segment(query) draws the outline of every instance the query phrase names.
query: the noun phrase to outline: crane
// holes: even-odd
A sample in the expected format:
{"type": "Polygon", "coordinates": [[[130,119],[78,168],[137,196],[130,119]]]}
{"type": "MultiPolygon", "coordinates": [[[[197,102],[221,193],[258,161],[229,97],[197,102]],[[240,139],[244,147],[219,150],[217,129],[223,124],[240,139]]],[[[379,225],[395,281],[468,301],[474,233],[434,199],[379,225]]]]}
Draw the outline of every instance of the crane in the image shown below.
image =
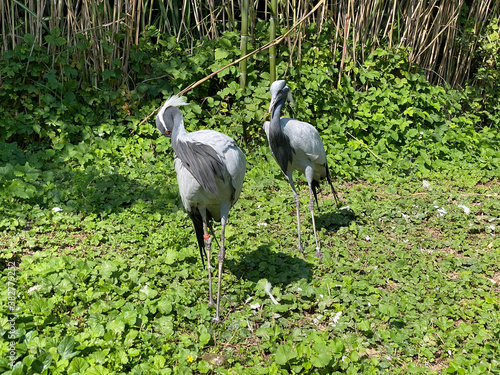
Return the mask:
{"type": "Polygon", "coordinates": [[[317,197],[317,189],[321,179],[326,178],[331,188],[335,199],[338,205],[338,196],[333,186],[328,167],[324,145],[318,132],[311,124],[289,118],[281,118],[281,108],[287,100],[293,103],[292,93],[284,80],[279,80],[272,83],[270,88],[271,100],[269,111],[271,115],[270,121],[266,121],[263,126],[268,139],[269,147],[275,159],[291,186],[294,196],[296,208],[298,231],[298,249],[304,251],[301,239],[300,212],[300,199],[295,188],[292,176],[294,171],[299,171],[305,175],[310,191],[309,209],[311,214],[316,246],[315,256],[321,259],[322,257],[316,231],[313,196],[319,209],[317,197]]]}
{"type": "Polygon", "coordinates": [[[213,234],[211,220],[220,221],[221,225],[221,234],[220,249],[218,253],[218,280],[216,314],[212,321],[217,324],[220,320],[221,279],[225,254],[225,229],[230,209],[239,198],[242,188],[246,167],[246,160],[244,154],[233,139],[226,135],[212,130],[201,130],[189,133],[185,131],[183,114],[178,107],[187,104],[184,99],[174,95],[168,99],[160,109],[156,118],[156,127],[164,135],[171,138],[172,146],[175,156],[174,163],[181,200],[186,211],[193,223],[203,266],[204,262],[203,249],[206,253],[209,287],[209,307],[214,305],[212,294],[211,239],[209,231],[213,234]]]}

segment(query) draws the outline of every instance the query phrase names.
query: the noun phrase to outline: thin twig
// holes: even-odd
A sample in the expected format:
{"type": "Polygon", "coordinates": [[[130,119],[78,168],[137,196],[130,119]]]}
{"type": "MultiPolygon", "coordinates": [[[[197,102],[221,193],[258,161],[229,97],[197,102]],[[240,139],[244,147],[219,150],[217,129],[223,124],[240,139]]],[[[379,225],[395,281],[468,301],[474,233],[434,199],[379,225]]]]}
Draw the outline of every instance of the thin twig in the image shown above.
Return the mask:
{"type": "MultiPolygon", "coordinates": [[[[278,38],[274,40],[244,56],[217,70],[200,80],[191,84],[185,88],[180,92],[176,95],[181,96],[195,87],[211,78],[215,75],[231,66],[232,66],[251,56],[255,54],[263,51],[275,45],[279,44],[283,40],[296,28],[301,24],[323,4],[324,4],[325,0],[320,0],[312,10],[308,13],[301,19],[289,30],[284,34],[278,38]]],[[[137,125],[140,126],[148,120],[152,115],[158,111],[162,107],[158,107],[152,112],[142,121],[137,125]]]]}
{"type": "Polygon", "coordinates": [[[391,166],[391,164],[387,162],[382,159],[371,150],[364,142],[360,140],[349,132],[347,131],[345,131],[347,134],[357,141],[363,146],[375,157],[382,162],[389,166],[391,166]]]}

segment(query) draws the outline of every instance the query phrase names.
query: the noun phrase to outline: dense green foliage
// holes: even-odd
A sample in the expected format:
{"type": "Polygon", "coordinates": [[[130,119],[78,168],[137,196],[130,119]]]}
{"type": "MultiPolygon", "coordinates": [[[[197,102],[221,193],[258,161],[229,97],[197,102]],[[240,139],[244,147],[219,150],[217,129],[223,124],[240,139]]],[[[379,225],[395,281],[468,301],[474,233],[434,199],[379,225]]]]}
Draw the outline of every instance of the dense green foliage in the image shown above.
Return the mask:
{"type": "MultiPolygon", "coordinates": [[[[288,52],[283,50],[277,65],[279,78],[286,78],[294,94],[296,118],[314,123],[321,132],[345,207],[339,210],[328,196],[317,214],[325,261],[296,253],[296,230],[292,194],[268,151],[261,128],[270,102],[266,55],[258,55],[248,63],[247,89],[240,90],[236,66],[187,93],[191,105],[182,108],[188,130],[211,128],[234,136],[247,154],[248,168],[242,197],[233,210],[227,232],[228,260],[223,282],[223,322],[211,330],[212,311],[206,306],[206,271],[200,267],[193,231],[178,197],[170,141],[155,130],[153,118],[138,126],[165,98],[239,57],[239,36],[229,32],[215,42],[207,40],[189,56],[172,39],[151,31],[130,55],[137,89],[112,91],[118,71],[106,70],[98,87],[87,84],[72,53],[54,56],[33,44],[31,37],[1,58],[0,123],[0,263],[2,284],[0,306],[0,370],[10,371],[9,286],[15,285],[17,308],[15,351],[19,359],[11,374],[49,374],[288,373],[409,373],[447,372],[460,374],[499,373],[499,242],[495,229],[500,218],[499,193],[500,142],[498,114],[488,109],[497,94],[492,87],[470,86],[461,91],[430,85],[408,60],[407,50],[375,50],[361,67],[351,63],[339,80],[338,57],[329,48],[327,35],[312,36],[304,42],[301,65],[288,66],[288,52]],[[264,290],[267,281],[280,304],[273,305],[264,290]],[[10,285],[8,262],[19,266],[10,285]],[[54,58],[58,69],[46,68],[54,58]],[[422,186],[423,177],[431,182],[429,187],[422,186]]],[[[47,43],[64,44],[64,40],[55,29],[47,43]]],[[[311,246],[311,228],[305,223],[305,237],[311,246]]]]}

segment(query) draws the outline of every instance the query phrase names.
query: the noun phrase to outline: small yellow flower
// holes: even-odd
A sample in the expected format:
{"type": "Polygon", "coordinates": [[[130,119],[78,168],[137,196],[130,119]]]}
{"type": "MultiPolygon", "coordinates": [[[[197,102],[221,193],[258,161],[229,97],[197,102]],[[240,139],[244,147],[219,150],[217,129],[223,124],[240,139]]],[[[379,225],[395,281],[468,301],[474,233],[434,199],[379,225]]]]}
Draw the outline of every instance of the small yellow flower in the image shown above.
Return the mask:
{"type": "Polygon", "coordinates": [[[190,363],[194,361],[194,358],[192,356],[188,356],[188,362],[190,362],[190,363]]]}

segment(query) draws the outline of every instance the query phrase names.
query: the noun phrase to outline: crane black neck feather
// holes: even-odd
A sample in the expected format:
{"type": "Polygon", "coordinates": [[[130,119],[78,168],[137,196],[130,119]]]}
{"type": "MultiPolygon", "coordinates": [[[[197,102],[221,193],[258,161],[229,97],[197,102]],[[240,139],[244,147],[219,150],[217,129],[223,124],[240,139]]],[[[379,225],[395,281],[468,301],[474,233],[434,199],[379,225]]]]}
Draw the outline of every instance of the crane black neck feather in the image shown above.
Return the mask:
{"type": "Polygon", "coordinates": [[[278,164],[285,175],[287,174],[288,165],[292,163],[295,150],[291,145],[289,137],[283,132],[280,121],[282,107],[286,100],[286,96],[276,103],[272,110],[269,133],[269,142],[270,148],[278,164]]]}

